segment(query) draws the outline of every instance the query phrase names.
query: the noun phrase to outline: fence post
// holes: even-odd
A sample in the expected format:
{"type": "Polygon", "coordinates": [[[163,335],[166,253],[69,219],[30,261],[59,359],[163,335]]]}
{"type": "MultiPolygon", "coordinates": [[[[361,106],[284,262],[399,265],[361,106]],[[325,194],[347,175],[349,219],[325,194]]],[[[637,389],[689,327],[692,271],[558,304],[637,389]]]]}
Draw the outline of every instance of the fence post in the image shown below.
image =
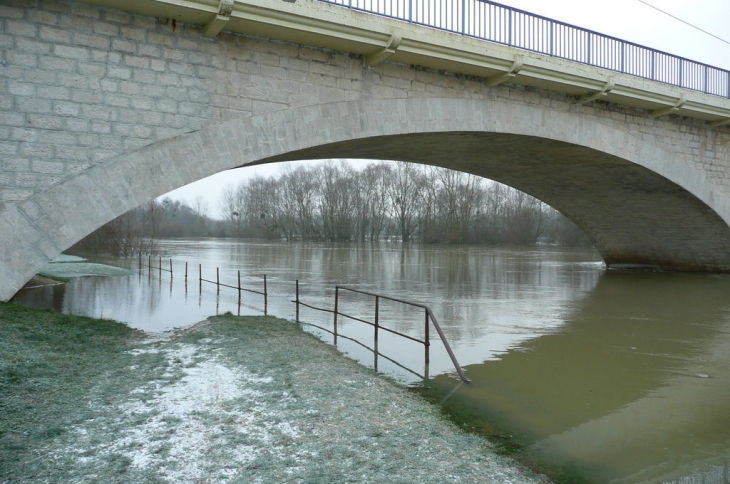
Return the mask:
{"type": "Polygon", "coordinates": [[[265,302],[264,313],[266,317],[268,314],[268,299],[267,280],[267,276],[268,275],[264,274],[264,304],[265,302]]]}
{"type": "Polygon", "coordinates": [[[149,255],[148,258],[148,270],[151,274],[151,255],[149,255]]]}
{"type": "Polygon", "coordinates": [[[335,291],[334,317],[334,339],[336,345],[337,335],[337,329],[338,309],[339,287],[340,286],[336,286],[335,291]]]}
{"type": "Polygon", "coordinates": [[[375,304],[375,312],[374,333],[374,339],[376,346],[378,341],[379,319],[379,296],[376,295],[375,304]]]}
{"type": "Polygon", "coordinates": [[[221,293],[220,292],[220,288],[219,271],[219,267],[216,267],[216,278],[217,290],[217,294],[221,293]]]}
{"type": "Polygon", "coordinates": [[[141,273],[142,267],[142,254],[140,250],[139,255],[139,270],[141,273]]]}
{"type": "Polygon", "coordinates": [[[430,362],[429,361],[430,338],[429,329],[429,317],[428,310],[424,310],[425,314],[425,339],[424,343],[425,347],[425,367],[428,368],[430,362]]]}
{"type": "Polygon", "coordinates": [[[199,264],[199,293],[202,294],[202,264],[199,264]]]}
{"type": "Polygon", "coordinates": [[[237,271],[238,285],[238,296],[239,304],[240,306],[241,298],[241,277],[240,270],[237,271]]]}
{"type": "Polygon", "coordinates": [[[173,269],[172,260],[170,257],[169,263],[170,267],[170,271],[171,277],[172,279],[173,273],[173,269]]]}
{"type": "Polygon", "coordinates": [[[188,263],[186,260],[185,267],[185,282],[187,286],[188,276],[188,263]]]}

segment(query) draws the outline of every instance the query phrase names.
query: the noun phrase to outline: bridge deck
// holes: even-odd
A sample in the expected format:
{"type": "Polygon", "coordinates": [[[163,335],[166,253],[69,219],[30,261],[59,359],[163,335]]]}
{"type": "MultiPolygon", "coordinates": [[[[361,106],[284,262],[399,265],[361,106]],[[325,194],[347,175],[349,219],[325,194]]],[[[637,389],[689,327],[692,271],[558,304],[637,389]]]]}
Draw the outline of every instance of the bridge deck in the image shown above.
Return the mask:
{"type": "MultiPolygon", "coordinates": [[[[200,25],[208,35],[215,36],[221,31],[240,33],[325,48],[364,56],[365,62],[372,65],[385,60],[486,78],[488,86],[506,82],[556,91],[572,95],[580,102],[599,100],[645,109],[650,116],[673,114],[706,120],[713,125],[730,124],[730,86],[723,83],[728,72],[662,53],[666,62],[674,63],[681,70],[685,63],[691,63],[693,74],[675,80],[688,88],[669,84],[676,76],[672,74],[655,74],[660,82],[611,69],[613,64],[597,68],[601,63],[567,59],[543,53],[539,43],[531,50],[526,50],[534,41],[519,48],[504,44],[520,45],[516,42],[488,42],[474,36],[424,26],[422,22],[406,22],[381,15],[374,15],[355,9],[343,8],[341,0],[300,0],[293,2],[277,0],[248,0],[244,3],[231,0],[100,0],[82,0],[88,3],[200,25]],[[718,95],[701,92],[704,87],[718,95]]],[[[622,41],[594,33],[597,39],[622,41]]],[[[497,32],[497,41],[506,34],[497,32]]],[[[624,57],[623,70],[627,70],[624,57]]]]}

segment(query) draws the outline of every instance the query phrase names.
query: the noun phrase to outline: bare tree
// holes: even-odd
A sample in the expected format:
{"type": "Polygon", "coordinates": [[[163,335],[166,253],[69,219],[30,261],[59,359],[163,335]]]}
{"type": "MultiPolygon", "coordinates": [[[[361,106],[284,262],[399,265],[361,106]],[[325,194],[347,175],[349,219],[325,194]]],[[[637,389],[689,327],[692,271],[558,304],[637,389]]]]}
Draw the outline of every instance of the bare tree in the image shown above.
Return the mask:
{"type": "Polygon", "coordinates": [[[419,209],[419,205],[420,199],[418,189],[419,170],[414,164],[402,162],[396,162],[392,172],[391,182],[389,186],[389,195],[392,214],[396,227],[397,232],[400,236],[403,243],[408,242],[418,225],[419,209]]]}

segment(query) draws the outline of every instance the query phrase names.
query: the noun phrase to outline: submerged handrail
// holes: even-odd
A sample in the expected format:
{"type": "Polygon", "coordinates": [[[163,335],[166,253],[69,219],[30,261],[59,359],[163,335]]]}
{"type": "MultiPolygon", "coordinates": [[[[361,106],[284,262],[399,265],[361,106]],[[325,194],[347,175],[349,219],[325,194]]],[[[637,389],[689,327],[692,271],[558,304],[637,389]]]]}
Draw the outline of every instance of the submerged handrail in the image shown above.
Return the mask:
{"type": "Polygon", "coordinates": [[[472,382],[465,374],[447,340],[433,312],[430,307],[424,304],[374,293],[344,286],[336,286],[335,291],[335,306],[334,313],[336,322],[337,314],[369,324],[375,327],[375,336],[377,340],[377,330],[382,329],[406,338],[422,343],[427,349],[430,345],[429,334],[429,321],[433,324],[461,380],[465,382],[472,382]],[[391,301],[424,309],[425,313],[425,337],[424,341],[419,340],[404,334],[379,325],[379,299],[391,300],[391,301]],[[338,311],[339,290],[343,290],[370,296],[376,298],[375,311],[375,323],[370,323],[358,318],[353,317],[338,311]]]}

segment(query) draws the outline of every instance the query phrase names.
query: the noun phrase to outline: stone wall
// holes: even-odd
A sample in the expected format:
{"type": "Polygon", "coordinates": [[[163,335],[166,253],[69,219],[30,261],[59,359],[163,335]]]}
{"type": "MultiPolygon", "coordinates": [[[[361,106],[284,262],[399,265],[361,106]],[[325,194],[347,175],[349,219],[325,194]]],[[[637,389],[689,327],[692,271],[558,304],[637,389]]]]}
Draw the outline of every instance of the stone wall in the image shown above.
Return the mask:
{"type": "Polygon", "coordinates": [[[479,80],[386,63],[367,69],[360,57],[256,38],[224,34],[215,39],[203,38],[199,27],[80,4],[54,0],[9,0],[0,5],[0,160],[0,202],[16,202],[120,154],[218,122],[287,108],[358,99],[392,99],[418,96],[481,99],[500,97],[511,101],[579,112],[594,122],[606,123],[633,132],[652,142],[671,146],[678,154],[701,167],[717,185],[730,184],[730,129],[710,128],[698,121],[663,118],[654,120],[641,111],[612,105],[580,106],[567,96],[515,87],[488,88],[479,80]]]}
{"type": "Polygon", "coordinates": [[[48,260],[96,228],[133,207],[180,186],[221,171],[257,161],[292,160],[298,156],[395,158],[452,167],[510,183],[565,211],[590,234],[609,262],[691,270],[730,270],[730,196],[730,127],[711,128],[700,121],[674,117],[650,118],[645,111],[604,103],[581,105],[568,95],[516,86],[487,87],[481,79],[388,63],[366,68],[361,57],[247,36],[223,34],[215,39],[203,38],[199,27],[58,0],[5,0],[0,7],[0,250],[0,299],[7,299],[48,260]],[[408,137],[429,132],[429,139],[408,137]]]}

